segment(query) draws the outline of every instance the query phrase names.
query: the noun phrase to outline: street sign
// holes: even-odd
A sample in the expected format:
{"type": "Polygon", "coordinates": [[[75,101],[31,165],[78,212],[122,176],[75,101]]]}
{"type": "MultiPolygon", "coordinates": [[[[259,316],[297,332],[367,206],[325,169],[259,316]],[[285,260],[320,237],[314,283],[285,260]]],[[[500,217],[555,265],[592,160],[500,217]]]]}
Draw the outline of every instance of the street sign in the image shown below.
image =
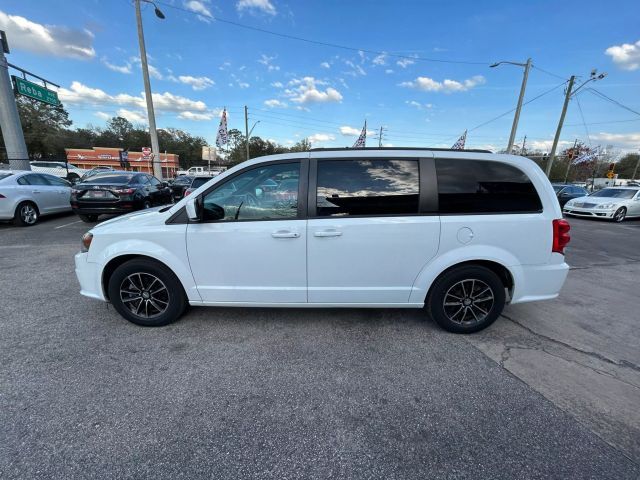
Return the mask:
{"type": "Polygon", "coordinates": [[[612,179],[613,179],[615,175],[613,171],[608,171],[607,174],[607,178],[612,179]]]}
{"type": "Polygon", "coordinates": [[[144,159],[148,159],[150,156],[152,151],[151,148],[147,147],[143,147],[142,150],[142,155],[144,159]]]}
{"type": "Polygon", "coordinates": [[[20,94],[39,101],[55,106],[61,105],[60,104],[57,93],[46,88],[16,76],[12,76],[12,78],[16,92],[20,94]]]}

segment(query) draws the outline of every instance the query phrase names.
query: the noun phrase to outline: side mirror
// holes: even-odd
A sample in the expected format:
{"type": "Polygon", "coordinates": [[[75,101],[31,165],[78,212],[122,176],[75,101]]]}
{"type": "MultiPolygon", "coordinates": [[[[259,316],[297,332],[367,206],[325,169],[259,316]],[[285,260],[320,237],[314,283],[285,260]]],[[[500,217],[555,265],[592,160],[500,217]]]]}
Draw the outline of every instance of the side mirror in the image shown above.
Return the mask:
{"type": "Polygon", "coordinates": [[[164,181],[159,184],[159,188],[167,188],[169,186],[168,182],[164,181]]]}
{"type": "Polygon", "coordinates": [[[199,196],[197,197],[193,197],[188,199],[185,205],[186,212],[188,217],[190,221],[197,222],[201,221],[202,205],[202,201],[199,196]]]}

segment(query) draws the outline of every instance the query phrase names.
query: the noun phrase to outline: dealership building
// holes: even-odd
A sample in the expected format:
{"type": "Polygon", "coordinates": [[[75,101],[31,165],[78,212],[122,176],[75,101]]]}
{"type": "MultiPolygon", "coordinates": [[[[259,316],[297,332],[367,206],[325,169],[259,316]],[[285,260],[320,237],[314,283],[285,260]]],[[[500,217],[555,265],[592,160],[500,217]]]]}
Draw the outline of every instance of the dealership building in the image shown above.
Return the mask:
{"type": "MultiPolygon", "coordinates": [[[[99,147],[94,147],[90,149],[65,149],[66,153],[67,161],[83,169],[91,169],[100,166],[107,166],[116,169],[123,169],[123,165],[121,161],[123,149],[119,148],[99,147]]],[[[151,156],[146,156],[141,152],[127,151],[123,156],[128,159],[128,166],[126,170],[153,174],[153,168],[151,156]]],[[[179,155],[165,152],[159,155],[159,159],[162,169],[162,174],[163,178],[171,178],[176,176],[179,166],[179,155]]]]}

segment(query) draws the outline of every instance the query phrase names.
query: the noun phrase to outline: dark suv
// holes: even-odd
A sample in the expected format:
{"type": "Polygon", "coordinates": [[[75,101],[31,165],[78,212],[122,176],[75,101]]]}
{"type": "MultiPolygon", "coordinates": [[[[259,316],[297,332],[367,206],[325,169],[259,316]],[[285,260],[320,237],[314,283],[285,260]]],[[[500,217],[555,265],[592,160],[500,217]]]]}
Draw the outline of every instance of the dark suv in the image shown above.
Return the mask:
{"type": "Polygon", "coordinates": [[[143,173],[120,171],[112,171],[97,174],[73,186],[71,194],[71,205],[74,212],[85,222],[95,222],[100,214],[119,214],[160,205],[171,203],[171,191],[167,184],[150,175],[143,173]]]}
{"type": "Polygon", "coordinates": [[[589,195],[588,191],[584,188],[569,184],[552,184],[553,188],[561,207],[565,205],[568,201],[573,199],[589,195]]]}

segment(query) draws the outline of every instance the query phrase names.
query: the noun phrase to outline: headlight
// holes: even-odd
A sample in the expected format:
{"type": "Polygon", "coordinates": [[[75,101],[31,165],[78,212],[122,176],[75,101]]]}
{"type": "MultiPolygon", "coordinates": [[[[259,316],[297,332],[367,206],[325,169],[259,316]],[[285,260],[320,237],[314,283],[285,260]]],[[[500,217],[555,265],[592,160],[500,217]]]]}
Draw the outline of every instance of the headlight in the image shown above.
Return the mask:
{"type": "Polygon", "coordinates": [[[575,202],[572,200],[568,201],[565,205],[567,207],[571,207],[573,206],[575,202]]]}
{"type": "Polygon", "coordinates": [[[606,204],[601,204],[596,207],[596,208],[601,209],[612,209],[616,207],[618,205],[614,203],[608,203],[606,204]]]}
{"type": "Polygon", "coordinates": [[[81,252],[88,252],[89,249],[92,242],[93,237],[93,233],[87,232],[82,236],[81,247],[81,252]]]}

